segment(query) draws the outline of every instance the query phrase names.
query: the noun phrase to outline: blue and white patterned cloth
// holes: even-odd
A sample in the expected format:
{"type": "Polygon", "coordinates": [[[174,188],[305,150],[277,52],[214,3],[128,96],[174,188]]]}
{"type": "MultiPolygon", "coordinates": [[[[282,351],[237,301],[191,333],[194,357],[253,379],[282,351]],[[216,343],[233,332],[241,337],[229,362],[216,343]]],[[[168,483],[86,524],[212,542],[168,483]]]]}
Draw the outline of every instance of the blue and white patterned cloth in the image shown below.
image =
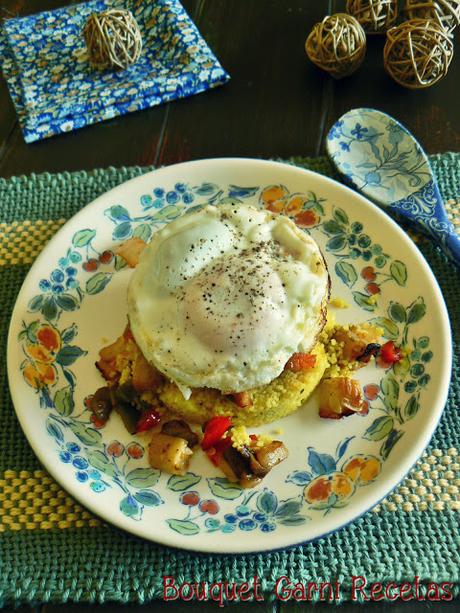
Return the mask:
{"type": "Polygon", "coordinates": [[[136,111],[178,98],[193,95],[224,83],[230,78],[213,54],[178,0],[92,0],[92,1],[26,17],[6,20],[0,28],[0,60],[12,99],[15,105],[26,143],[73,130],[126,113],[136,111]],[[89,15],[110,8],[124,8],[130,10],[138,22],[143,37],[143,52],[137,63],[123,71],[108,70],[103,72],[93,69],[88,62],[82,30],[89,15]]]}

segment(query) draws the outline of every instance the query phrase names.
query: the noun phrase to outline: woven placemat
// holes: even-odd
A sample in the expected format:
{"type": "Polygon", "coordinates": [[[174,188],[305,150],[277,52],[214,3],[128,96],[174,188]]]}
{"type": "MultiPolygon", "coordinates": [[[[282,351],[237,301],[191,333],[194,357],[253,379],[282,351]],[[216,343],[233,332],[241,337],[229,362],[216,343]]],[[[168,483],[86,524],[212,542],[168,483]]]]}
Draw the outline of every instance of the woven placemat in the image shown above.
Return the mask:
{"type": "MultiPolygon", "coordinates": [[[[240,556],[203,555],[173,550],[144,541],[104,524],[72,500],[42,469],[19,427],[8,392],[4,351],[0,360],[0,605],[33,602],[97,601],[142,602],[161,597],[163,575],[173,575],[177,583],[226,581],[240,583],[258,576],[267,600],[274,597],[273,586],[280,576],[286,575],[294,582],[338,581],[341,587],[337,601],[350,599],[352,576],[364,576],[368,583],[414,583],[416,576],[425,587],[431,582],[452,584],[451,594],[458,595],[460,569],[459,502],[460,370],[458,356],[460,329],[460,282],[458,271],[430,242],[422,240],[419,245],[438,278],[450,313],[455,344],[453,376],[447,408],[427,451],[404,482],[374,509],[352,524],[316,542],[278,552],[240,556]]],[[[102,193],[128,179],[146,172],[149,168],[110,169],[104,170],[0,179],[0,333],[5,347],[9,319],[18,291],[33,260],[56,230],[72,215],[102,193]]],[[[452,219],[460,226],[460,153],[431,156],[431,162],[452,219]]],[[[333,172],[326,159],[296,159],[288,161],[331,176],[333,172]]],[[[319,599],[319,592],[312,592],[311,600],[319,599]]]]}

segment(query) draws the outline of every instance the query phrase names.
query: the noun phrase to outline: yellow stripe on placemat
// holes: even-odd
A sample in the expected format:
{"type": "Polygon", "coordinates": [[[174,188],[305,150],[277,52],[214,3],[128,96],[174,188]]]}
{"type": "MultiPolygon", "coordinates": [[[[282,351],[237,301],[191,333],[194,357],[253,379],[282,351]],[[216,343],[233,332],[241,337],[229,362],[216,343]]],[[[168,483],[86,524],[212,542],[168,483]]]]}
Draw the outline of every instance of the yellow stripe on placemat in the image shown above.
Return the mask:
{"type": "MultiPolygon", "coordinates": [[[[0,223],[0,266],[6,266],[22,264],[31,264],[47,243],[57,231],[67,220],[62,218],[55,220],[34,220],[14,221],[10,224],[0,223]]],[[[454,225],[460,235],[460,202],[450,199],[445,202],[445,206],[448,216],[454,225]]]]}
{"type": "MultiPolygon", "coordinates": [[[[7,470],[0,481],[0,532],[8,531],[61,529],[104,526],[105,525],[72,499],[45,471],[39,470],[33,472],[7,470]]],[[[398,488],[374,508],[372,512],[391,511],[424,511],[428,510],[443,511],[447,509],[460,510],[459,491],[460,484],[459,473],[460,468],[458,451],[454,448],[446,450],[435,449],[432,454],[423,456],[410,474],[398,488]]]]}
{"type": "Polygon", "coordinates": [[[14,221],[10,224],[0,223],[0,266],[7,266],[23,264],[31,264],[35,259],[49,240],[67,220],[62,218],[56,220],[14,221]]]}
{"type": "Polygon", "coordinates": [[[43,470],[29,471],[20,471],[6,470],[0,480],[0,532],[11,531],[40,529],[45,530],[56,528],[62,529],[99,526],[103,523],[78,504],[43,470]]]}

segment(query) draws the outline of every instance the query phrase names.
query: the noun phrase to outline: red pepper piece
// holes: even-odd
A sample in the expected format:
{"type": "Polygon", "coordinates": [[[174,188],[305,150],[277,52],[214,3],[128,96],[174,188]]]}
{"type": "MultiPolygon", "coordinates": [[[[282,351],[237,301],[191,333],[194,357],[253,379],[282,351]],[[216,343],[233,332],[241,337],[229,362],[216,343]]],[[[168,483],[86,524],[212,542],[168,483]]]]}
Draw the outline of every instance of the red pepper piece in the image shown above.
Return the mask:
{"type": "Polygon", "coordinates": [[[215,447],[216,443],[222,438],[225,433],[232,425],[231,418],[224,416],[215,416],[206,423],[204,431],[204,437],[201,443],[202,450],[206,450],[211,447],[215,447]]]}
{"type": "Polygon", "coordinates": [[[302,353],[294,353],[289,359],[284,367],[285,369],[293,372],[297,372],[309,369],[314,367],[316,363],[316,355],[312,354],[302,353]]]}
{"type": "Polygon", "coordinates": [[[381,348],[380,356],[385,363],[391,364],[399,362],[402,358],[401,348],[395,346],[394,341],[390,340],[384,344],[381,348]]]}
{"type": "Polygon", "coordinates": [[[159,424],[161,419],[159,414],[156,410],[152,408],[142,413],[142,414],[137,423],[136,432],[143,432],[151,429],[159,424]]]}

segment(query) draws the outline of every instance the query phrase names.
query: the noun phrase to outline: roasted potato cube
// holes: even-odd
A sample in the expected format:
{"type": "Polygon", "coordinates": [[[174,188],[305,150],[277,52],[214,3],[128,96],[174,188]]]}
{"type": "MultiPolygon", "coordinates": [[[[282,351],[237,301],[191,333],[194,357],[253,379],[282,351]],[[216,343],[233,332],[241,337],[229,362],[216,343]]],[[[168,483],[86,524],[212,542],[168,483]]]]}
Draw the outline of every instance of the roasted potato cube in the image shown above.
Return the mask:
{"type": "Polygon", "coordinates": [[[368,405],[363,398],[360,383],[356,380],[344,377],[338,377],[323,380],[318,387],[319,399],[319,413],[320,417],[332,419],[339,419],[356,413],[363,415],[368,413],[368,405]]]}
{"type": "Polygon", "coordinates": [[[163,433],[154,433],[151,438],[149,449],[149,462],[152,467],[162,470],[171,474],[184,474],[188,467],[191,457],[193,453],[189,447],[185,439],[168,435],[163,433]]]}
{"type": "Polygon", "coordinates": [[[187,442],[190,448],[192,448],[198,444],[199,438],[197,434],[191,430],[190,426],[186,422],[182,420],[171,420],[163,423],[161,430],[162,433],[177,437],[184,438],[187,442]]]}
{"type": "Polygon", "coordinates": [[[138,264],[140,256],[143,251],[147,245],[147,243],[141,239],[137,237],[132,237],[123,243],[118,249],[116,253],[124,259],[127,263],[129,267],[134,268],[138,264]]]}
{"type": "Polygon", "coordinates": [[[160,372],[148,363],[143,354],[139,352],[134,363],[132,382],[136,391],[140,393],[153,390],[162,382],[163,378],[160,372]]]}
{"type": "Polygon", "coordinates": [[[107,362],[115,360],[118,355],[125,347],[126,341],[123,335],[116,339],[113,343],[101,349],[99,352],[100,357],[102,361],[107,362]]]}
{"type": "Polygon", "coordinates": [[[338,328],[332,337],[339,343],[343,343],[342,356],[342,360],[346,362],[354,361],[364,354],[367,346],[371,344],[377,344],[380,339],[379,330],[374,326],[368,323],[364,323],[357,325],[351,325],[347,328],[338,328]]]}

